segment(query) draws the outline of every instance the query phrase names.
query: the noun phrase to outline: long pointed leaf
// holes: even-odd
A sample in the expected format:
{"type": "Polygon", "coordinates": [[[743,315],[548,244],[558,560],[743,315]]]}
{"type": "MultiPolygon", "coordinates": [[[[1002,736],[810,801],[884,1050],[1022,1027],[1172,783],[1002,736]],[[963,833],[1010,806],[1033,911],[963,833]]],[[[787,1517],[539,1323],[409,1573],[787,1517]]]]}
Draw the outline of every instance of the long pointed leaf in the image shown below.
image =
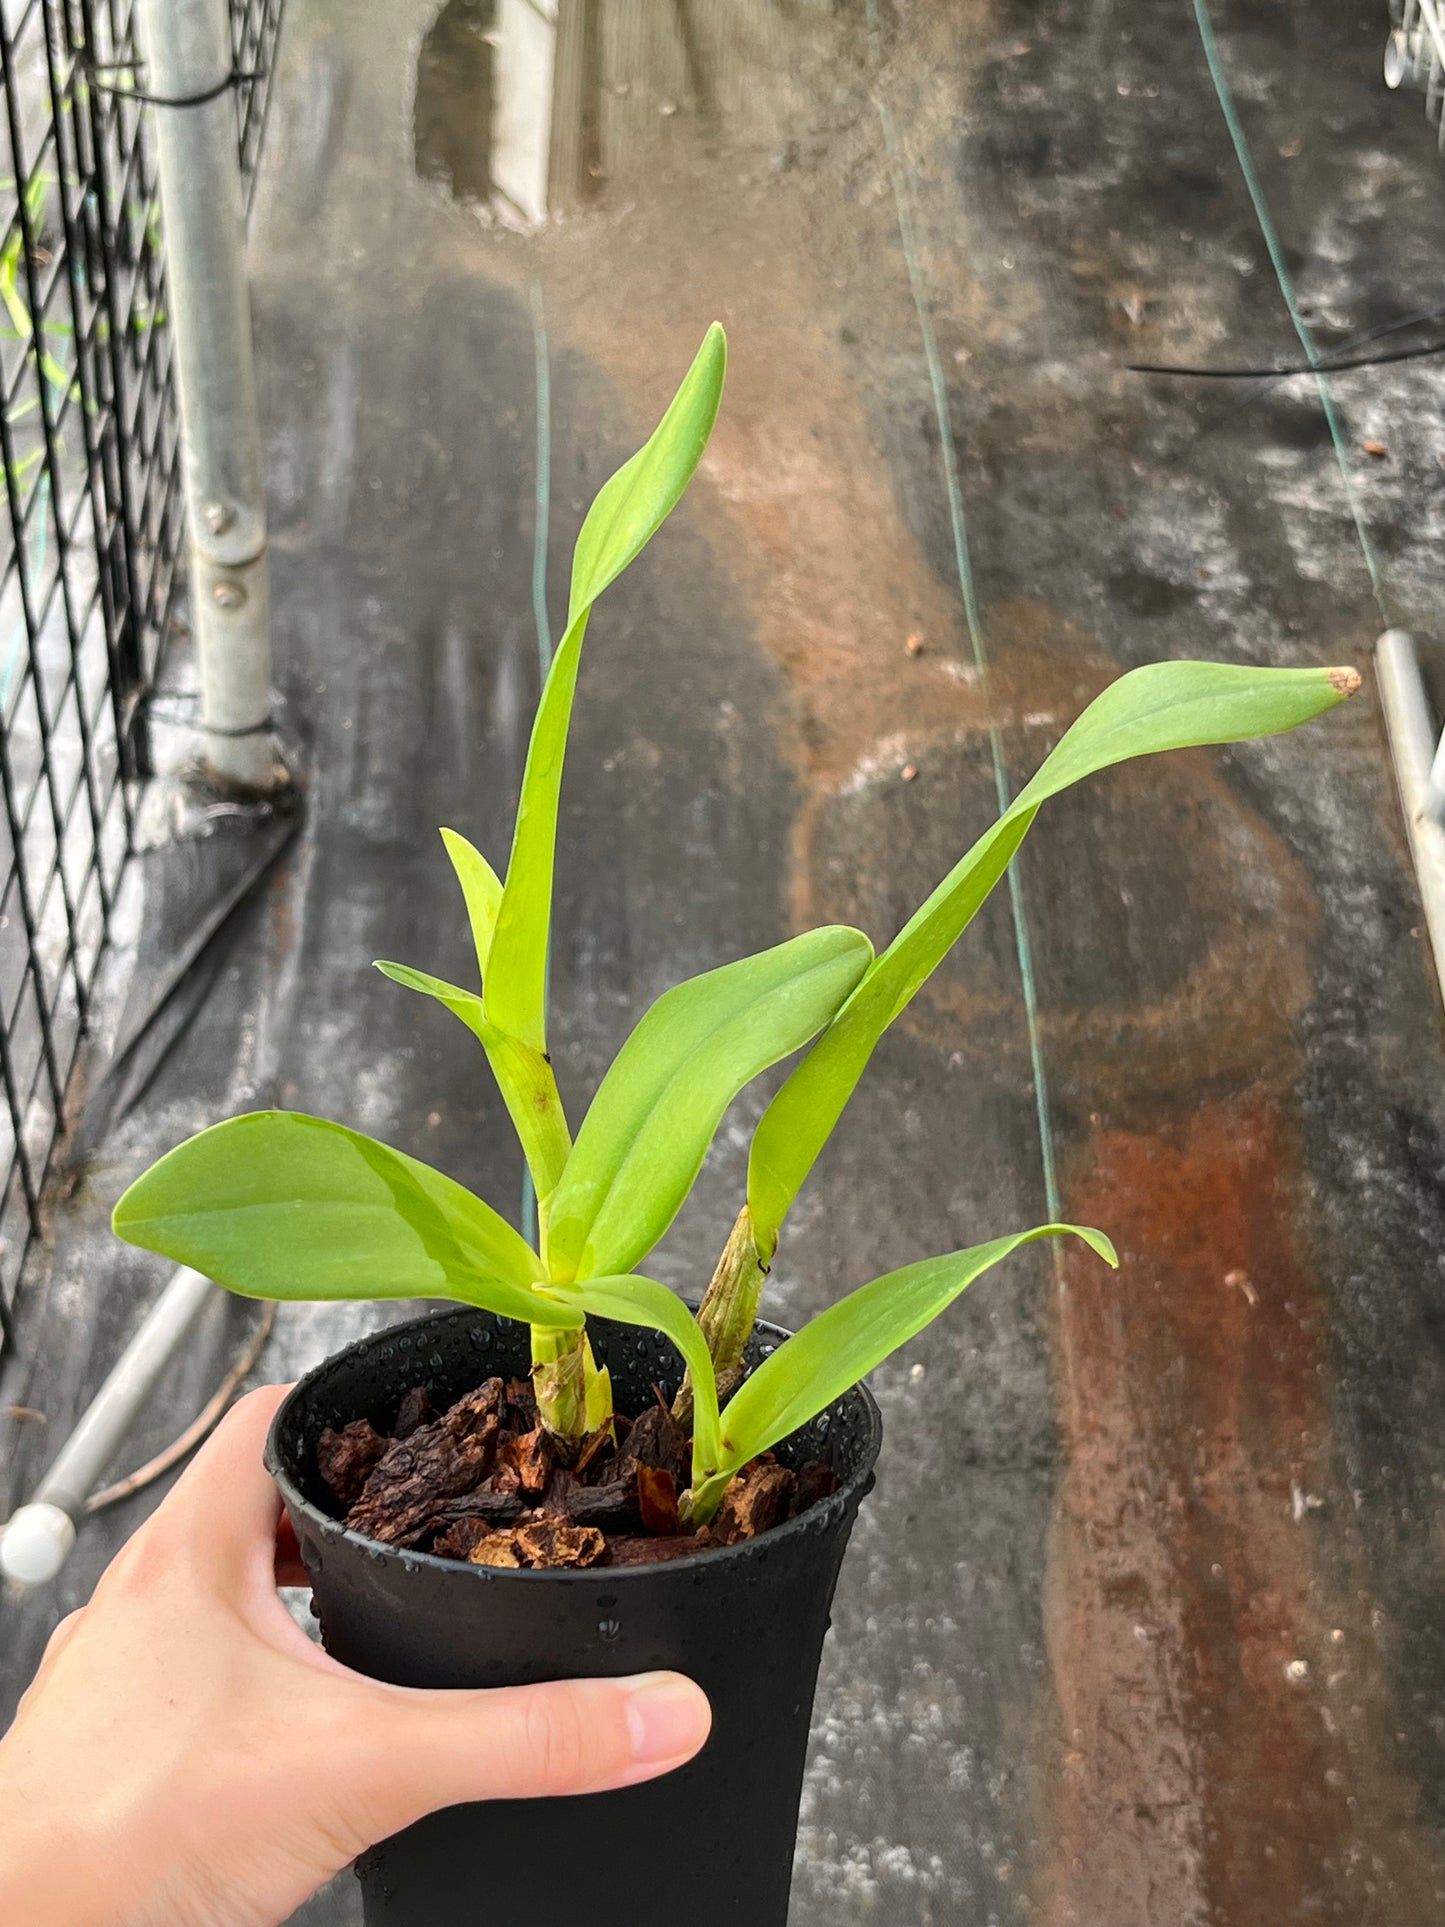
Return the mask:
{"type": "Polygon", "coordinates": [[[375,960],[374,967],[390,980],[406,988],[431,997],[452,1012],[480,1041],[484,1041],[487,1028],[481,996],[413,967],[386,960],[375,960]]]}
{"type": "Polygon", "coordinates": [[[545,1053],[547,960],[560,791],[569,726],[589,610],[585,607],[570,625],[556,651],[537,709],[526,762],[507,877],[490,948],[483,993],[488,1017],[500,1030],[545,1053]]]}
{"type": "Polygon", "coordinates": [[[627,1272],[661,1237],[688,1194],[727,1106],[755,1075],[803,1045],[825,1025],[861,978],[873,954],[865,936],[843,926],[822,927],[761,953],[698,976],[664,993],[639,1022],[602,1081],[552,1200],[547,1251],[553,1277],[605,1275],[627,1272]]]}
{"type": "Polygon", "coordinates": [[[506,883],[492,941],[484,990],[487,1018],[505,1033],[544,1053],[546,966],[561,777],[583,639],[591,604],[636,556],[680,500],[698,464],[716,416],[726,369],[726,344],[721,328],[713,323],[692,366],[651,439],[600,491],[585,521],[575,550],[568,624],[542,692],[528,754],[506,883]]]}
{"type": "Polygon", "coordinates": [[[568,622],[595,601],[635,558],[677,504],[705,450],[717,414],[726,373],[727,351],[724,330],[715,321],[708,329],[696,357],[651,438],[603,485],[587,515],[575,547],[568,622]]]}
{"type": "Polygon", "coordinates": [[[1112,1243],[1098,1231],[1066,1224],[1050,1224],[903,1268],[870,1282],[823,1311],[762,1361],[722,1411],[719,1471],[724,1479],[816,1416],[938,1316],[975,1279],[1023,1245],[1046,1237],[1077,1235],[1112,1266],[1118,1264],[1112,1243]]]}
{"type": "Polygon", "coordinates": [[[444,827],[440,834],[465,897],[480,975],[485,977],[490,949],[503,893],[503,884],[484,856],[464,836],[444,827]]]}
{"type": "Polygon", "coordinates": [[[450,1010],[482,1043],[522,1146],[541,1206],[545,1207],[561,1176],[571,1149],[571,1138],[550,1062],[542,1053],[506,1035],[485,1019],[483,1000],[478,995],[409,966],[378,960],[375,967],[396,983],[437,1000],[450,1010]]]}
{"type": "Polygon", "coordinates": [[[524,1321],[575,1327],[580,1322],[573,1309],[537,1294],[541,1263],[515,1230],[481,1200],[441,1172],[345,1127],[301,1114],[274,1111],[248,1114],[211,1127],[167,1154],[129,1188],[115,1207],[113,1226],[121,1238],[195,1268],[242,1295],[286,1299],[454,1297],[524,1321]]]}
{"type": "Polygon", "coordinates": [[[1006,869],[1043,802],[1092,773],[1133,757],[1184,747],[1232,742],[1291,730],[1343,701],[1359,683],[1350,669],[1261,669],[1209,663],[1175,662],[1148,665],[1121,677],[1088,706],[1003,816],[976,842],[877,960],[818,1044],[782,1087],[757,1127],[750,1158],[748,1204],[760,1249],[770,1251],[784,1217],[850,1097],[879,1039],[951,948],[1006,869]]]}

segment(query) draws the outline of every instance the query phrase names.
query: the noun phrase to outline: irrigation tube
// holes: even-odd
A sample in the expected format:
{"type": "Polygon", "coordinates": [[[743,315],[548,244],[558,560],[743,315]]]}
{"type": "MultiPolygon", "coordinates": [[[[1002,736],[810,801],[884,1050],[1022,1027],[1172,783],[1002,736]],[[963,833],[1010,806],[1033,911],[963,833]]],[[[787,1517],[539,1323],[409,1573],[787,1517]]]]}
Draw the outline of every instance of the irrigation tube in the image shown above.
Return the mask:
{"type": "Polygon", "coordinates": [[[18,1509],[0,1534],[0,1576],[27,1585],[42,1584],[56,1577],[75,1544],[77,1518],[152,1392],[160,1376],[217,1290],[210,1280],[188,1267],[181,1267],[161,1293],[29,1502],[18,1509]]]}

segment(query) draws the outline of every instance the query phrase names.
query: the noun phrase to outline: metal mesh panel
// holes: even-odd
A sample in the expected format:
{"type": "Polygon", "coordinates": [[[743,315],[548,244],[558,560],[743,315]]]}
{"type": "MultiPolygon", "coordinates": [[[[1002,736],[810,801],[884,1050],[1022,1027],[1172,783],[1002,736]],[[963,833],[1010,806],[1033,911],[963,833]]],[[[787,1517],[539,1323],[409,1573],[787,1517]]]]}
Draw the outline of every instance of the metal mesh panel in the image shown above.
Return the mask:
{"type": "MultiPolygon", "coordinates": [[[[130,0],[0,0],[4,106],[0,138],[0,432],[7,520],[0,530],[0,1158],[0,1325],[39,1216],[41,1194],[131,837],[130,780],[145,771],[139,700],[152,676],[176,586],[182,531],[178,432],[151,121],[156,110],[133,97],[143,85],[130,0]]],[[[235,86],[239,148],[249,194],[264,128],[282,0],[231,0],[236,72],[257,76],[235,86]]]]}

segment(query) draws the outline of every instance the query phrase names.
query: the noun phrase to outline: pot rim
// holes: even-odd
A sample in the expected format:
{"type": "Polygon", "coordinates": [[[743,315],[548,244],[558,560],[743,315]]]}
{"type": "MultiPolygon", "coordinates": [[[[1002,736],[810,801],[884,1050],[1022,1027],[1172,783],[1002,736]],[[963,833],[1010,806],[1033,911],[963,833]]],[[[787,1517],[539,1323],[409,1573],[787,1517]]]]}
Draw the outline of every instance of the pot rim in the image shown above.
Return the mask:
{"type": "MultiPolygon", "coordinates": [[[[329,1355],[295,1382],[273,1417],[264,1449],[263,1460],[291,1513],[301,1513],[329,1539],[345,1541],[375,1557],[394,1560],[409,1569],[435,1569],[488,1584],[529,1583],[605,1583],[609,1586],[655,1580],[658,1573],[689,1573],[756,1555],[756,1549],[779,1544],[800,1533],[817,1529],[824,1517],[864,1497],[873,1484],[882,1438],[882,1413],[869,1387],[861,1380],[822,1409],[832,1414],[844,1401],[856,1398],[861,1402],[868,1427],[859,1465],[834,1492],[802,1514],[755,1537],[729,1546],[712,1547],[666,1561],[641,1566],[537,1569],[476,1566],[430,1553],[386,1545],[348,1527],[305,1496],[284,1464],[278,1440],[283,1424],[317,1378],[346,1358],[437,1321],[471,1315],[495,1317],[504,1326],[518,1326],[521,1322],[468,1305],[454,1305],[379,1328],[329,1355]]],[[[759,1318],[755,1333],[777,1343],[793,1335],[785,1328],[759,1318]]]]}

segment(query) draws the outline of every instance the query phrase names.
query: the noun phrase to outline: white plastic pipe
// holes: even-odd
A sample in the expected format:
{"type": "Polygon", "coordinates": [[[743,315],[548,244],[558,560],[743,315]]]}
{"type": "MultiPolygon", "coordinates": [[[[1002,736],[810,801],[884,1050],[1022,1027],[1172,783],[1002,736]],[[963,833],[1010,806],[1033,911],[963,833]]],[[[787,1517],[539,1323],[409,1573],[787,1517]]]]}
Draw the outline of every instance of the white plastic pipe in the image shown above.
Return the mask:
{"type": "Polygon", "coordinates": [[[159,1378],[217,1289],[207,1278],[186,1266],[178,1270],[152,1307],[28,1503],[18,1509],[0,1534],[0,1576],[27,1585],[47,1583],[59,1573],[75,1543],[76,1519],[152,1393],[159,1378]]]}
{"type": "Polygon", "coordinates": [[[1432,771],[1437,759],[1438,737],[1411,635],[1399,628],[1382,633],[1376,646],[1377,677],[1400,798],[1440,984],[1445,985],[1445,830],[1430,809],[1432,771]]]}

